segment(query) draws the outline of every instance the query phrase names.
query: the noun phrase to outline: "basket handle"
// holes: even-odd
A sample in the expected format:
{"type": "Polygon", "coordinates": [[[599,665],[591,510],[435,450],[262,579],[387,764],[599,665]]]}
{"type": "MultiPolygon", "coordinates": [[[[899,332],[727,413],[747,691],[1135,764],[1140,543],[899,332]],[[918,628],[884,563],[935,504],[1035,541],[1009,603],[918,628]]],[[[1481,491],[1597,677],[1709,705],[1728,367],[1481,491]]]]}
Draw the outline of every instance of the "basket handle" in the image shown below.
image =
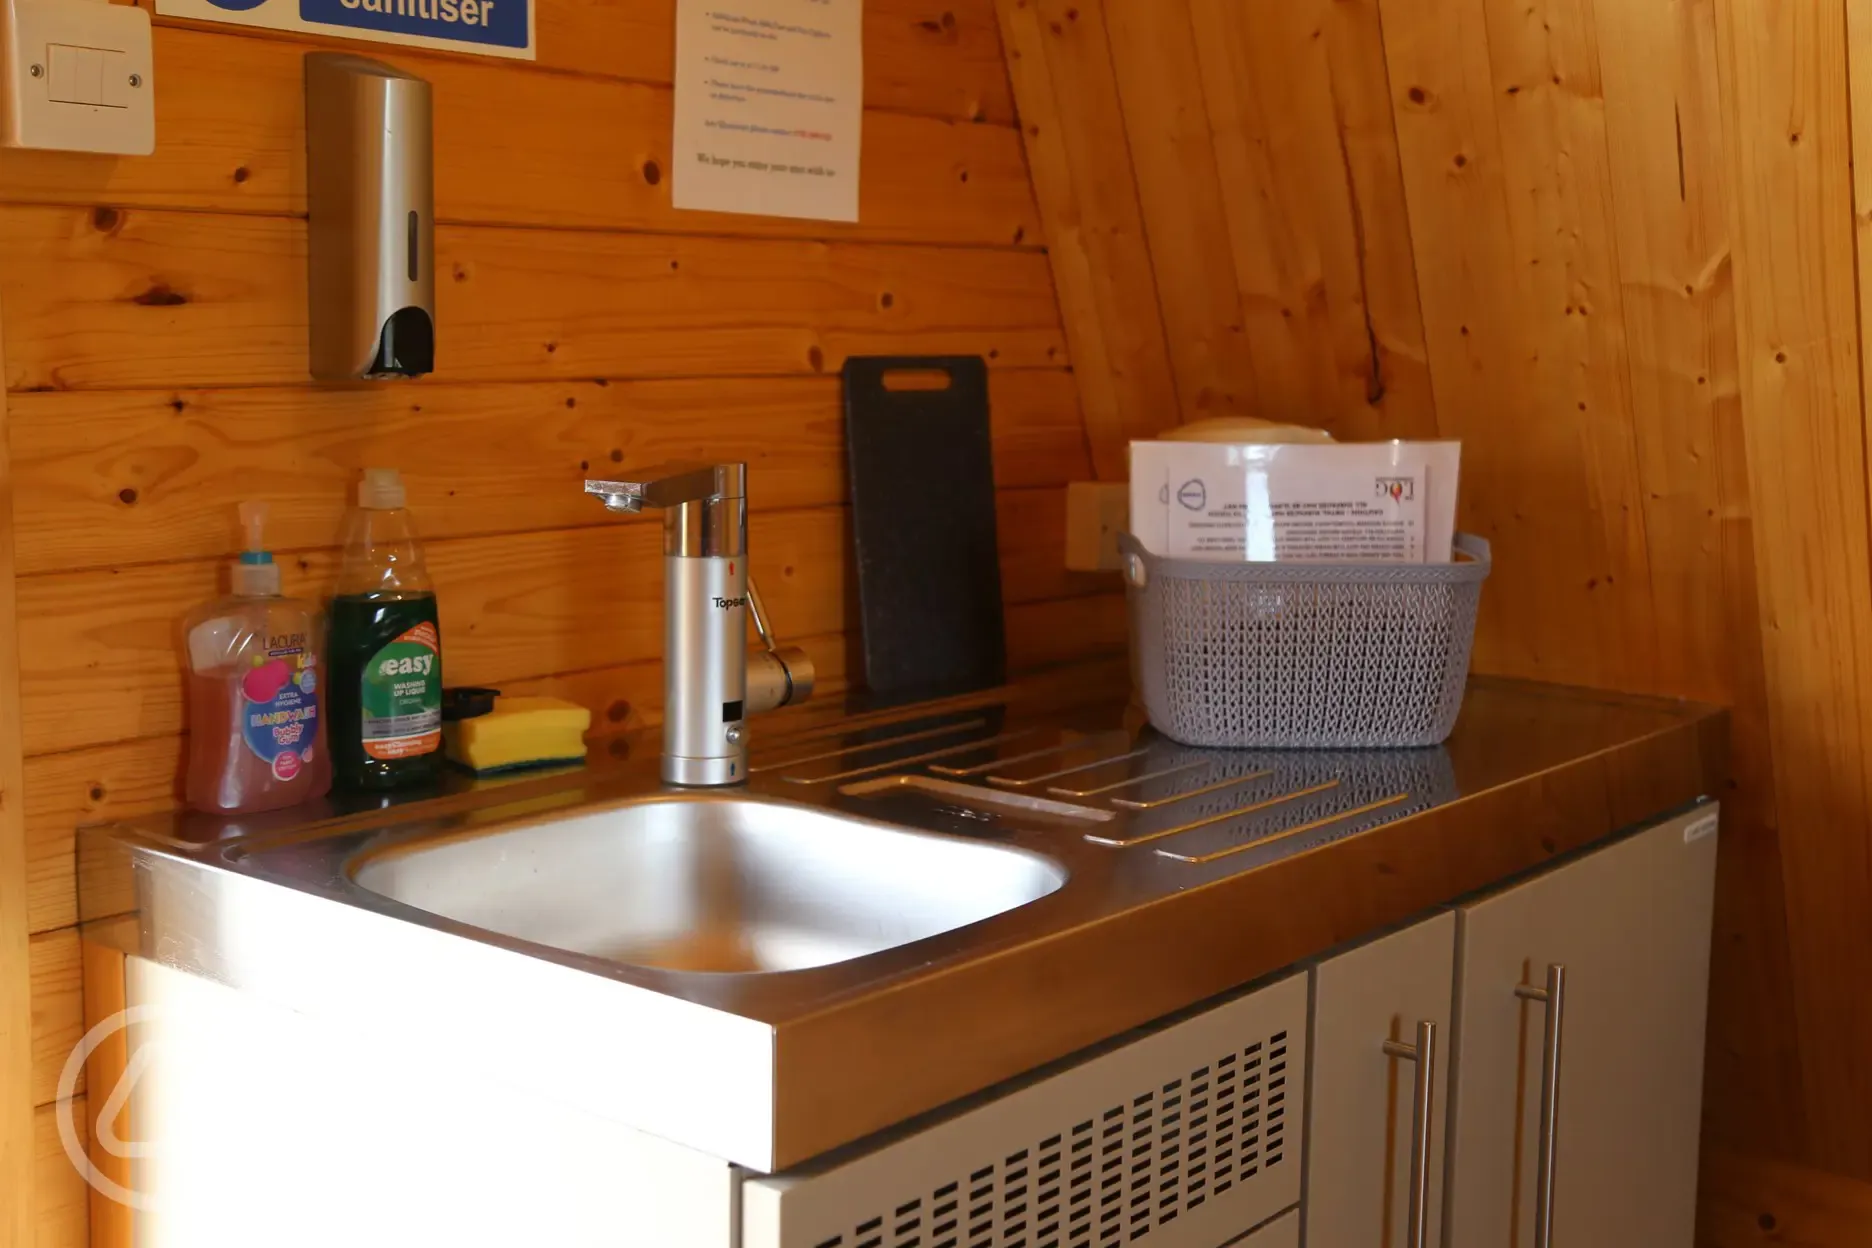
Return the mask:
{"type": "Polygon", "coordinates": [[[1484,565],[1492,565],[1492,544],[1485,538],[1472,534],[1457,532],[1453,538],[1453,553],[1468,556],[1471,560],[1484,565]]]}

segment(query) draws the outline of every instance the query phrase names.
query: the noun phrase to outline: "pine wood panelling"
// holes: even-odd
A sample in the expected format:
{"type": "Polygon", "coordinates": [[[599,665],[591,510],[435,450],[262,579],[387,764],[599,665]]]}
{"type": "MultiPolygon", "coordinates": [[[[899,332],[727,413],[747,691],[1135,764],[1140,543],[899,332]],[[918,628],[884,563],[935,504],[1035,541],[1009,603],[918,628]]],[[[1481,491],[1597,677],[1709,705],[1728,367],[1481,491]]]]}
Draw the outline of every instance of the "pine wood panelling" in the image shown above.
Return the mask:
{"type": "MultiPolygon", "coordinates": [[[[135,1188],[135,1159],[121,1155],[112,1142],[139,1139],[139,1132],[131,1114],[131,1098],[114,1095],[130,1073],[129,1036],[120,1028],[108,1031],[85,1059],[89,1085],[101,1090],[97,1097],[89,1097],[83,1127],[88,1135],[88,1157],[100,1176],[124,1190],[135,1188]],[[109,1112],[109,1122],[97,1121],[109,1112]]],[[[116,1017],[128,1007],[127,958],[119,949],[133,940],[135,919],[127,918],[94,931],[83,944],[84,1019],[87,1030],[116,1017]]],[[[136,1213],[103,1191],[93,1188],[88,1203],[90,1248],[134,1248],[136,1213]]]]}
{"type": "MultiPolygon", "coordinates": [[[[37,1107],[57,1100],[58,1082],[67,1058],[84,1034],[82,960],[77,930],[69,928],[36,936],[31,941],[31,968],[33,1031],[32,1105],[37,1107]]],[[[83,1091],[83,1076],[80,1072],[77,1091],[83,1091]]]]}
{"type": "Polygon", "coordinates": [[[1774,786],[1736,356],[1735,301],[1726,163],[1713,5],[1597,7],[1599,59],[1607,102],[1606,137],[1633,405],[1657,638],[1651,689],[1731,705],[1733,789],[1726,800],[1706,1073],[1706,1110],[1712,1135],[1790,1154],[1802,1139],[1799,1070],[1787,977],[1787,927],[1774,822],[1774,786]]]}
{"type": "Polygon", "coordinates": [[[1724,102],[1730,115],[1740,371],[1776,786],[1806,1116],[1807,1156],[1822,1168],[1872,1176],[1872,1135],[1865,1128],[1872,1097],[1872,998],[1841,978],[1841,969],[1872,964],[1872,861],[1867,842],[1872,813],[1867,750],[1872,744],[1872,552],[1868,551],[1867,477],[1861,402],[1844,6],[1785,7],[1756,0],[1719,0],[1724,102]]]}
{"type": "Polygon", "coordinates": [[[179,738],[164,737],[29,758],[24,767],[23,803],[28,842],[28,919],[34,933],[69,926],[79,921],[74,883],[75,829],[82,825],[164,812],[178,805],[182,758],[179,738]]]}
{"type": "Polygon", "coordinates": [[[1220,175],[1220,190],[1232,228],[1234,272],[1258,384],[1254,411],[1262,416],[1333,426],[1348,432],[1423,435],[1434,430],[1414,280],[1399,259],[1409,253],[1394,142],[1387,161],[1369,135],[1355,132],[1378,124],[1373,110],[1382,109],[1383,55],[1374,8],[1315,0],[1279,5],[1239,5],[1220,0],[1191,0],[1190,6],[1220,175]],[[1342,92],[1355,108],[1340,105],[1342,92]]]}
{"type": "MultiPolygon", "coordinates": [[[[1004,366],[1064,363],[1063,344],[1042,254],[945,248],[457,227],[437,231],[438,380],[503,380],[645,376],[801,374],[836,371],[848,353],[972,353],[1004,366]]],[[[305,380],[304,224],[296,220],[153,211],[0,208],[0,310],[9,340],[7,375],[12,389],[287,384],[305,380]]]]}
{"type": "Polygon", "coordinates": [[[30,993],[32,962],[28,932],[28,852],[24,816],[22,765],[23,738],[17,712],[19,698],[12,486],[6,439],[7,417],[4,396],[0,396],[0,1248],[10,1245],[26,1248],[34,1229],[32,1206],[13,1195],[29,1190],[36,1177],[36,1135],[29,1096],[34,1061],[30,993]]]}
{"type": "Polygon", "coordinates": [[[1159,307],[1157,284],[1146,250],[1136,180],[1132,169],[1104,17],[1104,0],[997,0],[1012,77],[1019,96],[1026,150],[1037,184],[1051,189],[1041,200],[1054,280],[1069,330],[1094,465],[1101,479],[1124,479],[1128,440],[1148,436],[1182,420],[1159,307]]]}
{"type": "MultiPolygon", "coordinates": [[[[1017,134],[1012,128],[872,110],[864,122],[860,221],[854,224],[677,211],[671,205],[672,93],[668,87],[545,74],[513,64],[372,51],[432,81],[435,94],[435,173],[438,216],[445,221],[552,226],[990,244],[1043,241],[1017,134]],[[577,124],[541,123],[547,117],[578,119],[577,124]]],[[[279,214],[305,212],[302,46],[233,34],[164,28],[155,32],[163,132],[181,131],[195,141],[161,143],[148,159],[101,161],[59,153],[15,152],[0,170],[0,198],[62,203],[201,208],[279,214]]]]}
{"type": "Polygon", "coordinates": [[[1625,368],[1616,328],[1622,322],[1605,219],[1603,109],[1596,75],[1581,64],[1592,34],[1561,12],[1538,24],[1497,14],[1484,0],[1384,1],[1385,34],[1440,430],[1465,441],[1464,516],[1496,544],[1496,567],[1478,639],[1478,662],[1489,671],[1618,687],[1643,687],[1655,644],[1625,368]],[[1561,152],[1577,179],[1559,180],[1561,152]]]}
{"type": "Polygon", "coordinates": [[[1207,104],[1203,96],[1189,0],[1156,0],[1149,6],[1117,2],[1108,9],[1112,62],[1152,266],[1160,288],[1160,305],[1173,375],[1186,417],[1252,410],[1257,395],[1253,359],[1243,322],[1242,300],[1234,281],[1228,215],[1222,199],[1207,104]]]}
{"type": "Polygon", "coordinates": [[[1351,251],[1357,263],[1359,305],[1369,358],[1363,395],[1352,393],[1329,418],[1328,425],[1343,438],[1430,437],[1437,430],[1416,270],[1381,27],[1380,0],[1333,0],[1322,19],[1338,145],[1350,200],[1351,251]]]}
{"type": "MultiPolygon", "coordinates": [[[[30,1179],[9,1194],[4,1208],[27,1218],[28,1224],[20,1241],[22,1248],[87,1248],[89,1189],[64,1152],[57,1121],[58,1105],[45,1105],[32,1112],[32,1146],[30,1179]]],[[[69,1108],[80,1145],[89,1145],[87,1100],[79,1096],[69,1108]]]]}
{"type": "Polygon", "coordinates": [[[1708,1149],[1702,1161],[1698,1248],[1863,1248],[1872,1242],[1872,1185],[1862,1180],[1719,1149],[1708,1149]]]}
{"type": "MultiPolygon", "coordinates": [[[[271,543],[288,550],[333,544],[358,470],[372,463],[401,462],[427,538],[593,525],[605,517],[580,489],[581,479],[654,463],[729,454],[750,462],[754,506],[765,511],[839,503],[847,482],[840,386],[835,377],[399,387],[32,393],[13,398],[13,448],[20,478],[18,556],[22,573],[210,557],[235,549],[234,508],[265,481],[271,543]]],[[[1002,488],[1065,484],[1090,472],[1071,376],[1060,370],[996,370],[989,380],[997,482],[1002,488]]]]}

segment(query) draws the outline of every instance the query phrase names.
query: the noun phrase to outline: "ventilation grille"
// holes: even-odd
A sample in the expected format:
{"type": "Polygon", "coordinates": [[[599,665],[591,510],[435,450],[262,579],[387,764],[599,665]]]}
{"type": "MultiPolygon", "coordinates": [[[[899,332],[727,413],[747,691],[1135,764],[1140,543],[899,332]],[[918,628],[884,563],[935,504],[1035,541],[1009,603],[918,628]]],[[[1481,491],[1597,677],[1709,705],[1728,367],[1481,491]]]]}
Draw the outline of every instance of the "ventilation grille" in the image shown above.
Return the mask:
{"type": "Polygon", "coordinates": [[[1075,1123],[1004,1156],[985,1160],[930,1191],[871,1215],[847,1231],[818,1242],[813,1248],[1099,1248],[1142,1241],[1183,1214],[1224,1197],[1265,1170],[1285,1164],[1288,1114],[1288,1032],[1282,1031],[1075,1123]]]}

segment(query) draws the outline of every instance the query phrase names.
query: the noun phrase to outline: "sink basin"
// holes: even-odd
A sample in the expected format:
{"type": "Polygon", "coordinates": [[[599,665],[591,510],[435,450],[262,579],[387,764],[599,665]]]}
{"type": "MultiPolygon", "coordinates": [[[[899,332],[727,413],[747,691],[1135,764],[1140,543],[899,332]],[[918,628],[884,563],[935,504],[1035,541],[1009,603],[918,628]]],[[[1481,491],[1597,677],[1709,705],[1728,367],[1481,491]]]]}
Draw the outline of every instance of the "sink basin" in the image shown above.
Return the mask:
{"type": "Polygon", "coordinates": [[[418,843],[363,856],[351,870],[361,888],[433,914],[543,946],[631,965],[690,972],[770,973],[830,965],[940,934],[1022,906],[1056,891],[1067,878],[1063,868],[1032,853],[848,819],[804,807],[739,798],[670,798],[556,820],[418,843]]]}

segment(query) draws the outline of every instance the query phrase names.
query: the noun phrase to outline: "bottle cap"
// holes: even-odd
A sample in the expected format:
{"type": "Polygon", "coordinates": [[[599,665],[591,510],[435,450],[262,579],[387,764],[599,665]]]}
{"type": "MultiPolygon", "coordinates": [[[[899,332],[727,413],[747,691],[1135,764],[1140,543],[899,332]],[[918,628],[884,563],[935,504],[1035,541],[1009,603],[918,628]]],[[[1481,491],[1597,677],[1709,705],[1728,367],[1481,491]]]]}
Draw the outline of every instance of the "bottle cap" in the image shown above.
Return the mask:
{"type": "Polygon", "coordinates": [[[406,491],[398,470],[387,468],[366,468],[358,489],[358,503],[360,507],[371,510],[394,510],[403,508],[406,503],[406,491]]]}
{"type": "Polygon", "coordinates": [[[240,503],[238,511],[245,545],[233,570],[232,585],[235,594],[243,596],[279,596],[281,592],[280,570],[274,562],[271,552],[265,549],[264,527],[268,509],[264,502],[248,501],[240,503]]]}

